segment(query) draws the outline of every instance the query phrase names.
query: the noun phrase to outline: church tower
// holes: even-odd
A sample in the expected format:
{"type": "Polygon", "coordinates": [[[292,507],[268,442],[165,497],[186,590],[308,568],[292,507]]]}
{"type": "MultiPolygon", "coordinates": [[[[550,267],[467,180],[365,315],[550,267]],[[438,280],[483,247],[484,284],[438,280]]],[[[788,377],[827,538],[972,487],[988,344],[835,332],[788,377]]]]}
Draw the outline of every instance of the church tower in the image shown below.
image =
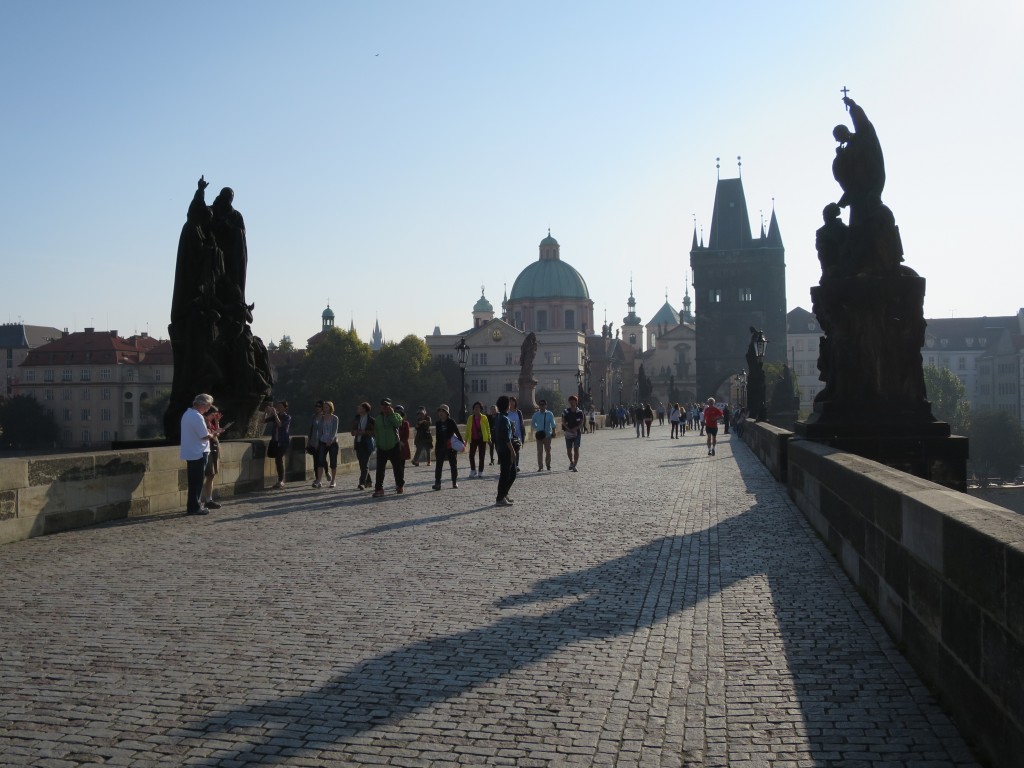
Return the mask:
{"type": "Polygon", "coordinates": [[[697,398],[701,399],[711,396],[729,399],[729,379],[746,368],[745,354],[750,340],[750,326],[764,331],[769,341],[765,361],[786,362],[786,296],[784,250],[774,206],[768,231],[753,239],[741,178],[718,180],[708,244],[697,243],[695,230],[690,256],[693,279],[695,304],[697,398]]]}
{"type": "Polygon", "coordinates": [[[622,339],[624,343],[628,344],[634,348],[638,354],[643,350],[643,328],[641,323],[641,319],[636,313],[636,301],[633,294],[632,277],[630,279],[630,294],[627,301],[628,311],[627,315],[623,318],[622,327],[622,339]]]}
{"type": "Polygon", "coordinates": [[[379,324],[379,320],[375,320],[375,324],[371,338],[371,349],[375,352],[379,351],[382,347],[384,342],[381,330],[379,324]]]}
{"type": "Polygon", "coordinates": [[[335,313],[331,309],[328,302],[327,308],[322,312],[322,327],[321,332],[326,331],[330,328],[334,327],[335,313]]]}
{"type": "Polygon", "coordinates": [[[473,327],[476,328],[480,327],[491,321],[494,317],[494,309],[492,304],[486,299],[484,291],[484,286],[481,286],[481,297],[476,303],[473,308],[473,327]]]}

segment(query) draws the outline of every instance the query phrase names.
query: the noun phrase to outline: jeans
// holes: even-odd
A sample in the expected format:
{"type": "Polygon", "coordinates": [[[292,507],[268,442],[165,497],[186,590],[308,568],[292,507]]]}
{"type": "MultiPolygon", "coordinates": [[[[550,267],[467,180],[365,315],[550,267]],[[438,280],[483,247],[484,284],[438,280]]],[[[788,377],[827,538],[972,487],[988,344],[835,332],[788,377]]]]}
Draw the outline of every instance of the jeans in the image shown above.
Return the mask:
{"type": "Polygon", "coordinates": [[[396,488],[403,488],[405,483],[404,478],[404,467],[405,461],[401,455],[401,444],[396,444],[393,448],[385,449],[378,447],[377,452],[376,481],[375,490],[383,490],[384,480],[388,460],[392,464],[396,488]]]}
{"type": "Polygon", "coordinates": [[[476,455],[479,454],[479,471],[482,473],[484,469],[484,460],[486,453],[486,445],[483,440],[471,440],[469,447],[471,470],[476,470],[476,455]]]}
{"type": "Polygon", "coordinates": [[[497,500],[504,498],[508,493],[516,477],[516,467],[511,452],[507,450],[503,450],[500,446],[497,450],[500,469],[497,491],[497,500]]]}
{"type": "Polygon", "coordinates": [[[205,452],[201,458],[193,460],[187,460],[187,500],[186,511],[191,513],[199,511],[202,506],[201,495],[205,477],[205,472],[208,455],[205,452]]]}

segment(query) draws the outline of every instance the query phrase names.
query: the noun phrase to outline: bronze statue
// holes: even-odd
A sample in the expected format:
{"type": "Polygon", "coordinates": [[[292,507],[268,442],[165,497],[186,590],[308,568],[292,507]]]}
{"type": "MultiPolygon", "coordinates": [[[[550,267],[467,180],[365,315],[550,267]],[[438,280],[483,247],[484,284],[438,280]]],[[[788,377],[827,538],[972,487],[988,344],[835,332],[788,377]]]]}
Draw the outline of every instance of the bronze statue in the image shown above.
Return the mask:
{"type": "Polygon", "coordinates": [[[170,401],[165,417],[165,433],[169,441],[178,442],[181,415],[199,392],[212,393],[233,425],[225,437],[252,436],[259,433],[259,405],[271,393],[272,379],[268,355],[262,341],[251,333],[253,305],[245,302],[247,251],[244,222],[240,213],[232,207],[233,191],[226,187],[209,208],[205,202],[206,180],[200,177],[179,240],[169,330],[174,360],[174,376],[170,401]]]}
{"type": "Polygon", "coordinates": [[[836,149],[836,156],[833,162],[833,174],[844,192],[838,203],[840,207],[851,207],[851,226],[871,215],[875,208],[881,205],[881,195],[885,182],[885,173],[883,155],[876,131],[863,109],[847,96],[842,99],[847,106],[856,132],[851,132],[844,124],[836,125],[832,134],[841,145],[836,149]]]}
{"type": "Polygon", "coordinates": [[[533,378],[533,364],[538,348],[538,340],[535,332],[531,332],[525,337],[521,347],[520,363],[521,362],[520,380],[533,378]]]}

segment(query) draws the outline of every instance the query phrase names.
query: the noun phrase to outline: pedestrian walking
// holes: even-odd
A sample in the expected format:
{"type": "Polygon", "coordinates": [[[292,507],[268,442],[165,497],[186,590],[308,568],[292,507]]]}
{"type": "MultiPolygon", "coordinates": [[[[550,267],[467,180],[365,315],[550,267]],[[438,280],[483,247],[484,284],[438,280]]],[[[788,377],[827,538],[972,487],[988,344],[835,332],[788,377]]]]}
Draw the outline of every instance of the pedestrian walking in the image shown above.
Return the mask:
{"type": "Polygon", "coordinates": [[[590,433],[592,434],[596,432],[596,425],[597,421],[596,412],[592,406],[589,411],[588,418],[590,429],[590,433]]]}
{"type": "Polygon", "coordinates": [[[531,418],[531,424],[534,434],[536,445],[538,472],[543,470],[545,465],[549,472],[551,468],[551,444],[555,431],[555,423],[554,414],[547,410],[546,400],[542,399],[538,403],[539,409],[531,418]]]}
{"type": "Polygon", "coordinates": [[[385,398],[381,401],[379,412],[375,418],[374,435],[377,445],[376,481],[373,497],[384,497],[384,480],[388,461],[392,466],[397,494],[404,494],[404,459],[402,459],[399,429],[403,421],[403,416],[395,411],[390,398],[385,398]]]}
{"type": "Polygon", "coordinates": [[[369,489],[373,483],[368,467],[369,460],[376,449],[376,445],[374,435],[375,421],[371,414],[372,407],[369,403],[364,401],[357,406],[357,412],[351,423],[350,433],[353,437],[353,446],[359,466],[358,490],[369,489]]]}
{"type": "Polygon", "coordinates": [[[403,462],[410,460],[412,456],[409,441],[411,434],[411,426],[406,416],[404,405],[399,404],[395,406],[395,412],[402,417],[402,422],[399,427],[399,431],[400,451],[403,462]]]}
{"type": "Polygon", "coordinates": [[[513,437],[513,441],[516,451],[515,463],[518,471],[519,466],[519,460],[522,446],[525,441],[525,426],[523,414],[518,408],[517,398],[509,395],[509,407],[507,415],[513,426],[514,433],[513,437]]]}
{"type": "Polygon", "coordinates": [[[267,456],[274,459],[278,481],[272,488],[279,489],[285,487],[285,458],[289,446],[291,417],[288,411],[288,401],[281,400],[274,404],[267,407],[264,422],[272,425],[271,430],[271,440],[268,447],[267,456]]]}
{"type": "Polygon", "coordinates": [[[210,429],[203,415],[213,406],[213,397],[207,394],[198,394],[191,407],[182,415],[180,425],[181,437],[179,457],[186,462],[187,493],[186,502],[186,513],[190,515],[205,515],[209,512],[202,507],[201,496],[205,473],[205,468],[210,448],[210,439],[216,436],[210,429]]]}
{"type": "Polygon", "coordinates": [[[322,406],[322,411],[319,423],[317,451],[317,465],[313,487],[318,488],[322,487],[322,480],[326,479],[330,488],[336,487],[336,477],[339,447],[337,440],[337,435],[339,427],[339,420],[336,414],[333,402],[325,400],[322,406]]]}
{"type": "Polygon", "coordinates": [[[496,449],[500,469],[497,489],[496,506],[509,506],[513,504],[513,500],[507,496],[516,478],[516,468],[517,452],[515,445],[513,424],[509,418],[510,398],[504,395],[497,397],[496,406],[499,412],[496,418],[492,438],[496,449]]]}
{"type": "Polygon", "coordinates": [[[680,414],[679,405],[676,403],[672,403],[669,415],[670,429],[670,439],[678,439],[679,437],[680,414]]]}
{"type": "Polygon", "coordinates": [[[493,440],[495,421],[498,415],[498,410],[496,405],[491,405],[488,411],[488,418],[490,430],[492,438],[488,444],[489,450],[490,465],[493,466],[495,463],[495,456],[496,452],[493,440]]]}
{"type": "Polygon", "coordinates": [[[707,436],[708,455],[714,456],[716,451],[717,433],[717,428],[718,420],[722,418],[723,412],[715,406],[715,399],[712,397],[707,399],[707,404],[703,412],[704,426],[707,436]]]}
{"type": "Polygon", "coordinates": [[[631,409],[636,433],[634,437],[639,438],[643,435],[643,422],[644,408],[642,403],[636,405],[636,407],[631,409]]]}
{"type": "Polygon", "coordinates": [[[436,491],[441,490],[441,480],[445,462],[449,464],[452,488],[458,489],[458,455],[465,443],[457,424],[450,416],[450,407],[442,403],[437,410],[437,420],[435,424],[436,447],[435,482],[432,488],[436,491]]]}
{"type": "Polygon", "coordinates": [[[569,470],[573,472],[577,471],[584,419],[583,411],[578,406],[578,396],[570,395],[568,399],[568,407],[562,412],[562,423],[563,435],[565,439],[567,455],[570,462],[569,470]]]}
{"type": "Polygon", "coordinates": [[[727,403],[722,406],[721,410],[723,414],[722,421],[723,419],[723,424],[724,434],[729,434],[730,425],[731,417],[731,412],[728,404],[727,403]]]}
{"type": "Polygon", "coordinates": [[[432,422],[425,406],[420,406],[416,415],[414,444],[416,449],[412,462],[413,466],[418,466],[421,460],[425,457],[427,466],[431,466],[431,451],[433,447],[432,430],[432,422]]]}
{"type": "Polygon", "coordinates": [[[469,434],[469,447],[471,471],[470,478],[483,477],[486,451],[491,439],[490,421],[484,411],[483,404],[478,401],[473,403],[467,426],[467,430],[469,434]],[[476,462],[477,455],[479,459],[479,469],[477,469],[476,462]]]}
{"type": "Polygon", "coordinates": [[[651,405],[648,403],[643,405],[643,422],[645,430],[645,437],[649,438],[652,424],[655,416],[654,411],[651,405]]]}

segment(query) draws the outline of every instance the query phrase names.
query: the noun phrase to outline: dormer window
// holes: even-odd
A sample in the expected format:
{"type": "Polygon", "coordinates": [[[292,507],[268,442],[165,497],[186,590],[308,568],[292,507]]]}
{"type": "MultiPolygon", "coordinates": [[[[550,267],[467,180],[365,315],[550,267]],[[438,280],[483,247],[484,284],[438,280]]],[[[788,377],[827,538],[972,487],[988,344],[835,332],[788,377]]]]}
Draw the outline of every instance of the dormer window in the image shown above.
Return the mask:
{"type": "Polygon", "coordinates": [[[987,343],[987,338],[985,337],[979,337],[978,342],[981,347],[985,347],[987,343]]]}
{"type": "Polygon", "coordinates": [[[973,347],[974,342],[974,338],[972,337],[968,337],[965,339],[967,347],[973,347]]]}
{"type": "Polygon", "coordinates": [[[943,338],[940,342],[942,347],[945,348],[948,346],[948,339],[943,338]]]}

